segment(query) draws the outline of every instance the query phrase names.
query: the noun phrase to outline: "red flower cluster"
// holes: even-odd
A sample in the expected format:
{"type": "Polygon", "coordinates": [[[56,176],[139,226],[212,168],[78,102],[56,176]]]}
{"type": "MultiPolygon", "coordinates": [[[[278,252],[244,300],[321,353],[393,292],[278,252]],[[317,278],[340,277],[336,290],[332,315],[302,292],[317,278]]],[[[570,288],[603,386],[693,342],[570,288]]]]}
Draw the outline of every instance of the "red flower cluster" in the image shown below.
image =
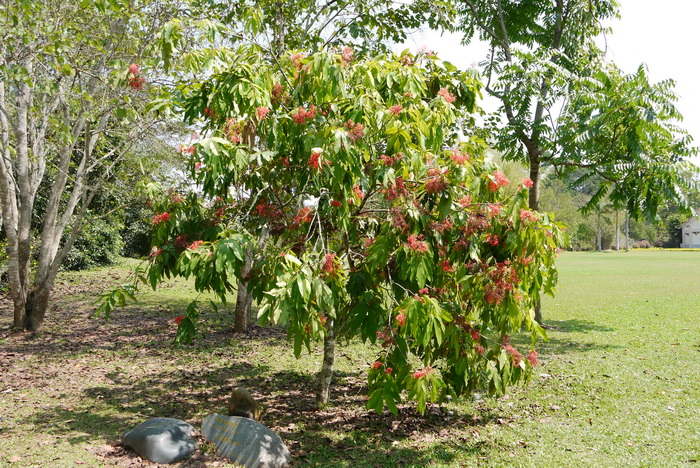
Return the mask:
{"type": "Polygon", "coordinates": [[[497,246],[500,244],[500,240],[498,236],[494,234],[493,234],[488,233],[486,237],[486,241],[491,245],[493,246],[497,246]]]}
{"type": "Polygon", "coordinates": [[[427,242],[424,241],[422,235],[416,235],[414,234],[410,236],[409,235],[406,245],[411,249],[416,252],[421,253],[428,252],[429,248],[427,242]]]}
{"type": "Polygon", "coordinates": [[[397,153],[396,155],[392,157],[387,155],[381,155],[380,158],[386,166],[392,166],[397,162],[403,157],[403,153],[397,153]]]}
{"type": "Polygon", "coordinates": [[[489,187],[492,192],[497,191],[501,187],[507,186],[510,182],[504,174],[500,170],[496,170],[493,175],[495,180],[489,182],[489,187]]]}
{"type": "Polygon", "coordinates": [[[455,268],[451,266],[449,259],[444,259],[440,264],[441,269],[444,271],[448,273],[453,273],[455,270],[455,268]]]}
{"type": "Polygon", "coordinates": [[[488,214],[489,218],[499,215],[503,208],[503,206],[499,204],[488,204],[487,206],[488,214]]]}
{"type": "Polygon", "coordinates": [[[525,179],[523,179],[522,182],[523,186],[527,188],[531,188],[533,186],[533,182],[531,179],[527,178],[525,179]]]}
{"type": "Polygon", "coordinates": [[[141,75],[141,71],[138,64],[131,64],[129,67],[127,78],[128,76],[129,86],[137,90],[141,90],[145,82],[145,78],[141,75]]]}
{"type": "Polygon", "coordinates": [[[309,160],[308,165],[313,168],[316,169],[320,169],[321,162],[319,153],[313,152],[310,157],[309,160]]]}
{"type": "Polygon", "coordinates": [[[382,347],[386,347],[394,345],[395,341],[392,335],[392,331],[387,327],[383,330],[378,330],[376,334],[378,340],[382,340],[382,347]]]}
{"type": "Polygon", "coordinates": [[[188,155],[192,155],[194,154],[196,150],[194,146],[177,145],[176,149],[178,153],[182,154],[183,155],[187,154],[188,155]]]}
{"type": "Polygon", "coordinates": [[[285,91],[283,85],[280,83],[275,83],[273,86],[271,93],[271,99],[272,103],[277,103],[284,99],[285,95],[285,91]]]}
{"type": "Polygon", "coordinates": [[[175,239],[174,244],[175,248],[179,251],[184,251],[187,247],[189,244],[188,236],[187,234],[183,234],[181,235],[180,235],[175,239]]]}
{"type": "Polygon", "coordinates": [[[513,362],[514,366],[518,366],[523,357],[518,351],[516,348],[509,344],[508,344],[504,346],[505,350],[512,355],[513,359],[513,362]]]}
{"type": "Polygon", "coordinates": [[[487,276],[491,282],[485,286],[485,300],[490,304],[496,305],[501,303],[504,298],[507,291],[512,291],[519,282],[519,278],[516,270],[504,262],[502,263],[497,263],[495,268],[487,273],[487,276]]]}
{"type": "Polygon", "coordinates": [[[396,316],[396,320],[398,324],[400,327],[404,325],[406,320],[406,317],[404,313],[402,312],[396,316]]]}
{"type": "Polygon", "coordinates": [[[156,225],[162,223],[162,222],[166,222],[170,219],[170,215],[167,211],[163,213],[155,215],[153,219],[152,220],[152,224],[156,225]]]}
{"type": "Polygon", "coordinates": [[[391,222],[393,227],[402,232],[408,231],[409,226],[404,217],[401,208],[397,207],[393,207],[395,208],[391,208],[390,212],[392,216],[392,220],[391,222]]]}
{"type": "Polygon", "coordinates": [[[226,121],[222,130],[227,136],[230,141],[235,144],[240,144],[242,140],[242,134],[244,130],[245,124],[244,120],[239,120],[232,118],[226,119],[226,121]]]}
{"type": "Polygon", "coordinates": [[[371,367],[375,370],[381,368],[383,364],[379,361],[375,361],[372,365],[371,367]]]}
{"type": "Polygon", "coordinates": [[[447,183],[445,179],[442,175],[438,175],[429,180],[426,184],[426,193],[438,193],[443,191],[447,187],[447,183]]]}
{"type": "Polygon", "coordinates": [[[315,118],[318,112],[317,108],[312,104],[308,110],[301,106],[296,109],[292,114],[292,117],[295,123],[300,124],[304,124],[307,120],[311,120],[315,118]]]}
{"type": "Polygon", "coordinates": [[[356,197],[357,197],[361,200],[364,199],[365,195],[361,188],[357,185],[356,184],[353,188],[353,191],[356,197]]]}
{"type": "Polygon", "coordinates": [[[537,220],[537,216],[531,211],[525,209],[521,209],[520,212],[520,217],[521,221],[526,222],[530,222],[535,221],[537,220]]]}
{"type": "Polygon", "coordinates": [[[454,149],[451,158],[454,163],[458,165],[464,165],[468,162],[470,161],[470,157],[465,153],[458,151],[460,150],[454,149]]]}
{"type": "Polygon", "coordinates": [[[266,200],[261,200],[255,207],[255,214],[261,217],[274,218],[281,216],[281,213],[279,209],[270,204],[266,200]]]}
{"type": "Polygon", "coordinates": [[[403,178],[398,177],[395,179],[395,183],[389,183],[386,189],[382,190],[385,196],[388,201],[392,201],[398,198],[407,196],[410,192],[406,189],[403,178]]]}
{"type": "Polygon", "coordinates": [[[351,141],[355,142],[359,140],[363,140],[365,136],[364,131],[364,127],[362,124],[353,122],[352,120],[348,120],[344,125],[348,133],[348,137],[349,137],[351,141]]]}
{"type": "Polygon", "coordinates": [[[455,96],[450,93],[447,88],[443,88],[439,90],[437,94],[445,99],[446,102],[451,103],[455,101],[455,96]]]}
{"type": "Polygon", "coordinates": [[[293,217],[292,224],[298,226],[303,223],[310,223],[313,219],[313,212],[312,208],[308,207],[304,207],[299,210],[297,216],[293,217]]]}
{"type": "Polygon", "coordinates": [[[432,367],[427,367],[423,369],[413,373],[413,378],[415,379],[419,379],[431,373],[432,371],[432,367]]]}
{"type": "Polygon", "coordinates": [[[408,55],[405,55],[401,57],[401,64],[407,66],[412,66],[414,65],[414,61],[412,57],[408,55]]]}
{"type": "Polygon", "coordinates": [[[163,249],[161,248],[155,248],[154,246],[155,250],[152,250],[149,256],[152,257],[156,257],[160,255],[163,251],[163,249]]]}
{"type": "Polygon", "coordinates": [[[393,105],[395,106],[391,106],[389,110],[392,115],[397,116],[403,109],[401,105],[393,105]]]}
{"type": "Polygon", "coordinates": [[[471,196],[467,195],[465,195],[458,200],[457,203],[464,208],[472,204],[472,200],[471,196]]]}
{"type": "Polygon", "coordinates": [[[322,276],[326,277],[334,275],[336,271],[336,253],[330,253],[325,255],[322,267],[322,276]]]}
{"type": "Polygon", "coordinates": [[[347,64],[353,61],[354,59],[353,54],[353,50],[350,46],[346,46],[342,48],[341,59],[343,63],[347,64]]]}
{"type": "Polygon", "coordinates": [[[537,353],[534,349],[526,356],[526,358],[533,367],[538,365],[537,353]]]}
{"type": "Polygon", "coordinates": [[[453,225],[453,223],[449,217],[442,220],[444,221],[438,222],[432,222],[430,225],[431,228],[440,233],[442,233],[445,231],[452,229],[453,225]]]}
{"type": "Polygon", "coordinates": [[[192,242],[188,247],[189,250],[194,250],[204,244],[204,241],[200,240],[199,240],[192,242]]]}
{"type": "Polygon", "coordinates": [[[173,320],[175,323],[179,325],[184,319],[186,317],[182,316],[178,316],[173,319],[173,320]]]}
{"type": "Polygon", "coordinates": [[[337,200],[333,200],[330,202],[331,206],[332,206],[337,208],[342,206],[342,202],[337,200]]]}
{"type": "Polygon", "coordinates": [[[294,68],[301,69],[302,65],[302,61],[305,57],[305,54],[299,52],[294,54],[293,54],[290,58],[291,63],[294,68]]]}
{"type": "Polygon", "coordinates": [[[262,106],[261,107],[257,107],[257,115],[259,120],[263,120],[267,116],[270,111],[269,107],[262,106]]]}

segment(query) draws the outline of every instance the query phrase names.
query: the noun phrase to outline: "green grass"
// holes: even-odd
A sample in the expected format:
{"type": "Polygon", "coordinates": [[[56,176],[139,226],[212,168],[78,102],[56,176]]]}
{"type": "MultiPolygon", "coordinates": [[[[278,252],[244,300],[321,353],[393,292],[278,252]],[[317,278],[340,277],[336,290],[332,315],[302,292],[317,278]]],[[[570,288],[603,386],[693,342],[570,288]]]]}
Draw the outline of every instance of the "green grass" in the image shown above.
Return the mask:
{"type": "MultiPolygon", "coordinates": [[[[541,362],[529,384],[520,386],[501,399],[476,397],[430,409],[424,418],[405,405],[398,418],[364,411],[364,375],[376,349],[357,342],[339,348],[332,407],[320,412],[313,408],[313,375],[320,363],[320,349],[295,360],[281,329],[257,328],[248,337],[233,336],[228,330],[232,322],[225,311],[217,316],[209,313],[197,345],[178,349],[172,346],[175,328],[171,318],[180,314],[191,297],[185,283],[179,281],[143,296],[139,303],[118,311],[109,322],[93,319],[92,295],[109,283],[124,281],[124,268],[62,276],[63,292],[42,333],[36,336],[0,334],[0,466],[84,466],[127,465],[135,461],[133,454],[113,444],[123,431],[152,416],[180,417],[198,426],[208,413],[224,410],[227,391],[234,385],[246,385],[266,408],[265,423],[281,434],[301,465],[344,467],[387,466],[509,466],[541,467],[694,466],[700,458],[700,252],[651,250],[630,252],[565,253],[559,258],[560,282],[556,298],[548,298],[542,303],[550,340],[538,347],[541,362]]],[[[221,464],[208,444],[186,466],[221,464]]],[[[7,306],[0,317],[0,328],[9,326],[11,314],[7,306]]]]}

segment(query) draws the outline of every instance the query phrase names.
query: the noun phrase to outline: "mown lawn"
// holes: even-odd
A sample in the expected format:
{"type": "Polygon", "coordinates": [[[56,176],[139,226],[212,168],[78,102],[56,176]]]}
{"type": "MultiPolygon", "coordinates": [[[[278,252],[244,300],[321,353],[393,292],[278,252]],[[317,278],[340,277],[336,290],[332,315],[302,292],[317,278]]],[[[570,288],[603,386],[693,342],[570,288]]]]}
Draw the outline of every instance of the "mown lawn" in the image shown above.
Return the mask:
{"type": "MultiPolygon", "coordinates": [[[[128,267],[64,275],[56,289],[56,302],[43,332],[35,336],[10,333],[11,313],[7,297],[0,304],[0,466],[151,466],[117,444],[121,433],[148,418],[158,416],[183,418],[198,427],[207,413],[224,411],[227,390],[236,385],[246,385],[266,407],[264,422],[283,436],[300,466],[358,467],[413,466],[697,466],[700,454],[700,252],[636,251],[629,253],[564,253],[559,260],[560,284],[557,297],[543,304],[550,341],[539,346],[540,364],[531,382],[498,399],[478,396],[431,409],[423,418],[406,405],[398,417],[364,411],[364,375],[376,352],[371,346],[354,343],[342,347],[336,360],[338,369],[332,407],[320,412],[313,407],[313,376],[320,362],[320,350],[295,361],[282,329],[256,328],[246,337],[233,336],[227,329],[232,324],[226,312],[208,314],[202,337],[193,347],[173,348],[175,327],[172,320],[188,302],[187,283],[173,281],[155,293],[144,294],[139,303],[117,311],[109,322],[94,318],[94,296],[109,285],[123,281],[128,267]]],[[[183,466],[233,466],[214,456],[211,445],[202,444],[196,456],[183,466]]]]}

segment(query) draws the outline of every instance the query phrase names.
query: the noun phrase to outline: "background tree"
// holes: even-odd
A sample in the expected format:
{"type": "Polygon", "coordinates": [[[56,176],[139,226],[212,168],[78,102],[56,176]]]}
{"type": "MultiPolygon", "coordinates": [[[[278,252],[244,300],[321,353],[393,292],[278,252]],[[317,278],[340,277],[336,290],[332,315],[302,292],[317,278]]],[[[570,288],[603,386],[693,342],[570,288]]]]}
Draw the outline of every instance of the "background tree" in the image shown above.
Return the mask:
{"type": "Polygon", "coordinates": [[[130,154],[139,139],[153,128],[154,122],[143,118],[143,98],[148,88],[143,72],[136,63],[146,41],[155,34],[159,18],[168,10],[163,2],[140,9],[129,3],[96,1],[73,4],[57,1],[22,0],[4,4],[0,21],[2,36],[0,43],[0,194],[5,232],[8,243],[8,274],[14,309],[14,326],[36,331],[42,326],[54,279],[61,264],[85,225],[91,202],[118,163],[130,154]],[[35,201],[42,183],[50,174],[52,179],[47,196],[35,265],[32,270],[31,234],[35,201]],[[62,238],[67,229],[71,234],[62,238]]]}

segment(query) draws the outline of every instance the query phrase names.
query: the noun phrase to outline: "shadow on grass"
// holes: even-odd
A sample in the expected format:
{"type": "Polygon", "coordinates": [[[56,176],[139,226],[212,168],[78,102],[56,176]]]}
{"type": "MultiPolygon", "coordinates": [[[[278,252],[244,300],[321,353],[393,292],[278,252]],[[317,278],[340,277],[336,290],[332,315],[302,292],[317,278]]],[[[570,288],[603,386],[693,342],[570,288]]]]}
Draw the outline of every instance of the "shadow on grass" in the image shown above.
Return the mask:
{"type": "Polygon", "coordinates": [[[299,370],[270,373],[270,368],[244,363],[198,371],[163,372],[135,380],[128,374],[119,372],[107,374],[112,383],[85,388],[83,400],[93,403],[88,409],[68,409],[59,406],[36,413],[30,421],[38,431],[55,435],[69,435],[70,444],[80,444],[99,438],[116,442],[124,432],[151,417],[171,417],[186,420],[198,428],[206,415],[214,413],[224,414],[233,376],[237,385],[246,385],[264,408],[263,423],[280,434],[297,458],[301,453],[307,463],[313,466],[425,466],[435,462],[448,463],[458,457],[479,454],[487,448],[472,435],[477,427],[494,423],[500,416],[490,410],[477,415],[455,414],[435,405],[429,407],[425,415],[418,415],[410,405],[400,406],[398,417],[386,412],[379,414],[365,409],[367,384],[360,373],[338,372],[335,377],[330,406],[321,410],[317,409],[314,399],[315,377],[299,370]]]}
{"type": "Polygon", "coordinates": [[[614,331],[614,329],[608,326],[600,325],[588,320],[572,319],[567,320],[555,321],[549,321],[546,323],[549,329],[559,332],[575,332],[579,333],[600,332],[607,332],[614,331]]]}

